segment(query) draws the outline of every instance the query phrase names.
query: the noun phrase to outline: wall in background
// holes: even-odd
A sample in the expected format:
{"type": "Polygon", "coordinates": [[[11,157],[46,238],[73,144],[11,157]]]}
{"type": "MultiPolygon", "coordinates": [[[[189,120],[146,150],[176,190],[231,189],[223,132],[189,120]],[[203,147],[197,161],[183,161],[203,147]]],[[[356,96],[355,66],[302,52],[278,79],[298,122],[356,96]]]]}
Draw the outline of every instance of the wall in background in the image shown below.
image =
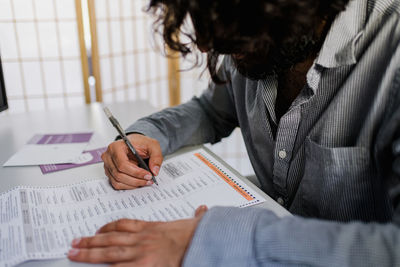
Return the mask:
{"type": "Polygon", "coordinates": [[[46,108],[48,109],[80,105],[84,104],[82,74],[75,8],[74,0],[42,0],[38,1],[26,0],[0,0],[0,49],[3,63],[6,86],[9,100],[9,113],[16,113],[46,108]]]}
{"type": "MultiPolygon", "coordinates": [[[[84,0],[0,0],[0,50],[4,65],[5,78],[10,108],[8,112],[2,115],[24,112],[41,109],[53,109],[85,105],[85,78],[82,57],[82,49],[79,37],[79,28],[76,2],[86,4],[84,0]]],[[[97,83],[101,85],[101,98],[105,103],[143,99],[147,100],[159,109],[169,106],[168,73],[168,60],[162,54],[162,48],[158,48],[152,36],[152,18],[142,11],[149,0],[88,0],[93,3],[92,10],[96,27],[95,48],[92,42],[87,56],[93,60],[92,48],[97,49],[97,62],[90,60],[88,67],[92,73],[97,64],[100,79],[97,83]]],[[[210,147],[243,174],[248,175],[253,173],[242,139],[239,128],[230,137],[210,147]]],[[[185,102],[195,95],[199,95],[207,86],[209,82],[208,72],[204,71],[204,66],[191,69],[193,61],[180,59],[180,75],[181,101],[185,102]]],[[[96,98],[92,84],[92,100],[96,98]]]]}
{"type": "Polygon", "coordinates": [[[151,33],[152,25],[152,21],[151,17],[143,12],[146,6],[148,1],[140,0],[131,1],[127,0],[94,0],[95,7],[98,45],[100,72],[102,87],[103,98],[104,102],[114,102],[141,99],[147,100],[154,106],[158,108],[163,108],[168,106],[169,102],[168,87],[167,60],[157,48],[151,33]]]}

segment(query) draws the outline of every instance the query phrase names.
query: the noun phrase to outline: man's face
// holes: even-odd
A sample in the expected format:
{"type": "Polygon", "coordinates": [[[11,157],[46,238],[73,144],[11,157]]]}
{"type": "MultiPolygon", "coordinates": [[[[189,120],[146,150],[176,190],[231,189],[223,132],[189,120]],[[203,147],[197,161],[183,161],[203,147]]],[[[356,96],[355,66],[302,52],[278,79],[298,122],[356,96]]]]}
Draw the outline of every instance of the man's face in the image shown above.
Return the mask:
{"type": "MultiPolygon", "coordinates": [[[[306,22],[302,21],[301,23],[289,15],[283,15],[278,19],[274,20],[273,16],[265,15],[264,13],[265,18],[253,18],[257,9],[253,7],[254,8],[245,15],[232,8],[227,8],[232,13],[227,16],[227,10],[221,10],[213,16],[217,18],[215,21],[209,21],[211,16],[204,16],[202,9],[196,13],[190,14],[193,24],[195,32],[197,46],[202,51],[222,55],[231,55],[238,71],[246,77],[255,80],[265,79],[268,75],[278,74],[287,70],[297,63],[303,61],[313,52],[317,52],[320,45],[318,39],[314,33],[317,19],[315,13],[309,14],[306,22]]],[[[247,6],[252,6],[252,3],[247,3],[247,6]]],[[[297,10],[301,13],[303,10],[297,10]]]]}
{"type": "MultiPolygon", "coordinates": [[[[292,45],[287,48],[282,48],[278,50],[271,50],[267,47],[263,50],[257,51],[250,53],[234,53],[230,54],[239,73],[252,80],[259,80],[264,79],[268,76],[277,74],[288,69],[296,64],[306,59],[311,53],[316,52],[320,47],[318,39],[311,36],[301,35],[298,41],[293,42],[292,45]]],[[[199,46],[198,47],[201,52],[207,52],[210,50],[205,47],[199,46]]]]}
{"type": "Polygon", "coordinates": [[[313,36],[312,32],[297,36],[294,41],[284,47],[276,48],[272,48],[266,47],[262,50],[251,52],[253,53],[233,54],[232,57],[235,65],[240,74],[250,79],[255,80],[265,79],[268,76],[281,73],[289,69],[297,63],[304,61],[310,55],[320,49],[320,43],[317,37],[313,36]]]}
{"type": "MultiPolygon", "coordinates": [[[[197,45],[202,51],[207,51],[207,66],[212,80],[216,83],[225,83],[219,76],[217,71],[218,59],[219,55],[231,55],[240,73],[252,79],[262,79],[271,74],[281,74],[296,64],[306,60],[312,53],[316,53],[320,48],[321,42],[324,38],[324,34],[319,34],[316,29],[323,19],[330,23],[340,11],[344,9],[349,0],[210,0],[150,0],[148,11],[156,15],[155,26],[156,32],[161,33],[165,42],[169,47],[185,56],[191,53],[193,44],[197,45]],[[189,32],[185,26],[187,16],[191,19],[195,31],[189,32]],[[182,41],[177,38],[182,33],[190,39],[182,41]]],[[[196,65],[201,62],[196,61],[196,65]]]]}

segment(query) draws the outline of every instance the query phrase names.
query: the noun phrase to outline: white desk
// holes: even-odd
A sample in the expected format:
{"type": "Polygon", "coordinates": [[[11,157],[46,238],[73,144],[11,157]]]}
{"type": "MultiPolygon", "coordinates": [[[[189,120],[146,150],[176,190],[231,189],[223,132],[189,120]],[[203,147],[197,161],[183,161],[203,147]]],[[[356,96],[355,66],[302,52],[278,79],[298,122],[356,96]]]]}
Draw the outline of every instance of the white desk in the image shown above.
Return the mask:
{"type": "MultiPolygon", "coordinates": [[[[115,130],[104,114],[100,105],[96,103],[83,107],[79,107],[61,110],[50,111],[31,112],[26,114],[5,116],[0,117],[0,166],[11,156],[16,152],[36,133],[72,132],[93,131],[102,136],[106,145],[112,141],[117,134],[115,130]]],[[[0,192],[5,191],[19,185],[56,185],[77,182],[81,181],[85,177],[97,177],[105,175],[101,164],[90,165],[90,166],[72,169],[43,175],[38,166],[24,167],[0,167],[0,188],[0,192]]],[[[124,128],[128,126],[134,121],[157,110],[144,101],[137,101],[138,102],[112,104],[108,106],[124,128]]]]}
{"type": "MultiPolygon", "coordinates": [[[[104,139],[105,145],[111,142],[116,137],[116,131],[112,126],[102,111],[100,104],[92,104],[87,106],[53,111],[44,111],[30,112],[26,114],[3,116],[0,117],[0,192],[6,191],[19,185],[31,185],[35,186],[60,185],[79,182],[88,178],[104,177],[104,172],[102,164],[96,164],[78,168],[43,175],[38,166],[20,167],[2,167],[3,163],[16,152],[36,133],[70,132],[93,131],[101,135],[104,139]]],[[[127,127],[134,121],[157,110],[144,101],[135,101],[137,102],[112,104],[108,106],[123,127],[127,127]]],[[[28,262],[20,266],[28,266],[42,267],[50,266],[93,266],[91,265],[73,263],[66,259],[61,260],[56,260],[28,262]]]]}
{"type": "MultiPolygon", "coordinates": [[[[73,183],[92,178],[104,177],[103,164],[96,164],[43,175],[38,166],[20,167],[2,167],[3,163],[23,146],[33,134],[38,133],[70,132],[93,131],[101,135],[104,140],[106,145],[115,139],[116,131],[104,115],[100,104],[92,104],[87,106],[47,112],[31,112],[27,114],[4,116],[0,117],[0,192],[6,191],[16,186],[21,185],[46,186],[51,185],[61,185],[73,183]]],[[[136,101],[128,103],[120,103],[108,105],[111,111],[120,122],[123,127],[127,127],[134,121],[157,110],[144,101],[136,101]]],[[[19,266],[44,266],[94,266],[92,265],[73,263],[66,259],[61,260],[33,261],[24,263],[19,266]]],[[[282,213],[285,213],[279,205],[273,202],[260,204],[259,206],[278,210],[282,213]]],[[[252,187],[265,197],[264,193],[251,183],[247,182],[252,187]]]]}

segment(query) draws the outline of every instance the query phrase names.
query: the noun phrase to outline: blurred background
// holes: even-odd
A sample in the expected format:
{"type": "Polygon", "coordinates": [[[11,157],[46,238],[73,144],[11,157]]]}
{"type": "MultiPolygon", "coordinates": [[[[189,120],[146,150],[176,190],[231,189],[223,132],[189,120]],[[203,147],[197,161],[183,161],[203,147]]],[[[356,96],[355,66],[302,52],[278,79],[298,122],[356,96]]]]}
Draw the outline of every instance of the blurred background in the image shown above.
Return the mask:
{"type": "MultiPolygon", "coordinates": [[[[146,100],[158,110],[184,102],[199,94],[207,87],[209,80],[208,72],[204,70],[204,66],[193,68],[194,57],[184,59],[176,55],[172,57],[166,57],[162,43],[153,33],[152,28],[153,18],[145,12],[149,0],[0,0],[0,50],[8,99],[9,109],[0,116],[42,110],[62,109],[98,102],[110,103],[131,101],[138,99],[146,100]]],[[[220,143],[209,147],[245,176],[253,175],[253,171],[246,152],[239,129],[236,129],[231,136],[220,143]]]]}

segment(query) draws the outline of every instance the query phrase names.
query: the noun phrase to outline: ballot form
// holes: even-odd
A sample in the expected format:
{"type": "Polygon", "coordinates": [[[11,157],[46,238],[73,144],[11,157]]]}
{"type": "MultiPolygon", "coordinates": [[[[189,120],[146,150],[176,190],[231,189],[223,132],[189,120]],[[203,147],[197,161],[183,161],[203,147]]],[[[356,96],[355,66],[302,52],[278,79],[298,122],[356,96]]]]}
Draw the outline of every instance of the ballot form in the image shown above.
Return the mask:
{"type": "Polygon", "coordinates": [[[137,219],[149,221],[167,221],[193,217],[196,208],[201,205],[206,205],[210,208],[214,206],[225,206],[246,207],[263,202],[267,200],[246,184],[205,149],[200,148],[182,154],[164,161],[157,179],[159,186],[154,185],[132,190],[114,190],[110,185],[106,177],[70,185],[51,187],[18,187],[0,195],[0,266],[13,266],[24,261],[31,260],[51,259],[65,257],[70,248],[71,241],[77,237],[94,235],[97,229],[109,222],[123,218],[137,219]]]}

